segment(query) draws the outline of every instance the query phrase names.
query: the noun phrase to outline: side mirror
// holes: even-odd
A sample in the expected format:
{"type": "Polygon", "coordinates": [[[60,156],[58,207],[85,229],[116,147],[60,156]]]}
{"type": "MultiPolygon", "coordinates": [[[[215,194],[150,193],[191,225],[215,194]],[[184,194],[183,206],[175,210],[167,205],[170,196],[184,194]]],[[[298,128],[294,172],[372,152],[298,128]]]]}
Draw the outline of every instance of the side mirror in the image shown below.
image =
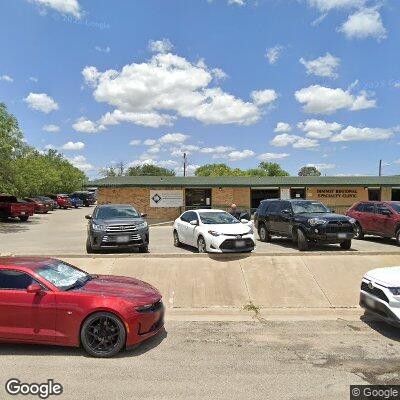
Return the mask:
{"type": "Polygon", "coordinates": [[[38,294],[43,291],[40,285],[36,284],[32,284],[27,287],[27,293],[38,294]]]}
{"type": "Polygon", "coordinates": [[[288,209],[284,209],[283,211],[282,209],[282,214],[286,215],[284,216],[289,216],[293,213],[288,209]]]}
{"type": "Polygon", "coordinates": [[[250,221],[249,220],[244,218],[243,217],[240,221],[241,223],[246,224],[250,221]]]}
{"type": "Polygon", "coordinates": [[[90,220],[92,219],[92,216],[91,215],[87,215],[86,214],[85,219],[90,220]]]}
{"type": "Polygon", "coordinates": [[[196,220],[191,220],[190,223],[192,226],[197,226],[198,225],[198,221],[196,220]]]}
{"type": "Polygon", "coordinates": [[[392,214],[390,210],[382,210],[382,214],[386,216],[391,216],[392,214]]]}
{"type": "Polygon", "coordinates": [[[146,216],[149,214],[146,213],[142,213],[140,214],[142,218],[148,217],[146,216]]]}

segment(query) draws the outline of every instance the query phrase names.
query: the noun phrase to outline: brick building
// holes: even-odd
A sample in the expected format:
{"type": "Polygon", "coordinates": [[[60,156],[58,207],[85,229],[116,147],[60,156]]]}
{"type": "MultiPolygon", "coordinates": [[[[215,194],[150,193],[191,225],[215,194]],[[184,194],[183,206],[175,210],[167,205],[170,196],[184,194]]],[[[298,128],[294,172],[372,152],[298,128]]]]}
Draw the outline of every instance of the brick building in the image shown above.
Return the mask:
{"type": "Polygon", "coordinates": [[[248,210],[257,208],[261,199],[276,198],[293,198],[318,200],[333,208],[338,212],[342,212],[355,202],[365,200],[393,200],[400,201],[400,176],[381,177],[232,177],[172,177],[137,176],[132,177],[121,177],[105,178],[90,182],[90,186],[98,187],[98,204],[117,203],[133,204],[141,212],[147,213],[150,219],[165,220],[173,220],[186,209],[195,208],[218,208],[227,209],[233,203],[237,204],[239,208],[248,210]]]}

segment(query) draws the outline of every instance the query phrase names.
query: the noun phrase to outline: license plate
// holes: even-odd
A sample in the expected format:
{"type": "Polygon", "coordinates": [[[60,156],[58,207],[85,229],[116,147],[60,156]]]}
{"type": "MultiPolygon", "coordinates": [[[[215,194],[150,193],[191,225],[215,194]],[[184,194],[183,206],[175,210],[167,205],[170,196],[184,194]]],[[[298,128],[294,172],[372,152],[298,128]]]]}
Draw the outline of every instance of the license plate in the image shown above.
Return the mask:
{"type": "Polygon", "coordinates": [[[338,233],[338,237],[339,239],[343,239],[347,238],[347,234],[345,233],[338,233]]]}
{"type": "Polygon", "coordinates": [[[371,308],[374,309],[375,307],[375,301],[372,299],[368,297],[366,297],[365,300],[366,305],[371,308]]]}
{"type": "Polygon", "coordinates": [[[239,248],[241,247],[245,247],[246,242],[243,240],[239,240],[235,242],[235,247],[239,248]]]}
{"type": "Polygon", "coordinates": [[[19,213],[22,215],[23,215],[27,214],[24,212],[19,213]]]}
{"type": "Polygon", "coordinates": [[[116,242],[119,243],[125,243],[129,241],[129,236],[119,236],[116,238],[116,242]]]}

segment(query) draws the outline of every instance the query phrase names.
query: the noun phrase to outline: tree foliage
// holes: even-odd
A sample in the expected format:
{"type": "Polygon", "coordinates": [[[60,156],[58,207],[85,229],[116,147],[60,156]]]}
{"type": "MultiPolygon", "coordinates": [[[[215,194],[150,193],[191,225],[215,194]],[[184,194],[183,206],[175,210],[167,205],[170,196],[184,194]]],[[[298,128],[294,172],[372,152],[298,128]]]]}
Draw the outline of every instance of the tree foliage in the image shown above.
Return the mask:
{"type": "Polygon", "coordinates": [[[175,176],[175,171],[165,168],[161,167],[151,164],[142,164],[144,165],[133,166],[129,168],[126,174],[128,176],[175,176]]]}
{"type": "Polygon", "coordinates": [[[68,193],[82,188],[87,179],[84,173],[73,165],[59,153],[55,150],[50,150],[46,153],[42,153],[25,143],[23,139],[23,134],[19,127],[18,122],[15,117],[8,112],[6,106],[0,102],[0,193],[7,193],[22,197],[64,192],[68,193]]]}
{"type": "Polygon", "coordinates": [[[257,168],[250,169],[244,170],[237,168],[232,169],[225,164],[207,164],[196,169],[195,174],[197,176],[287,176],[290,174],[282,169],[280,165],[276,163],[265,162],[261,162],[257,168]]]}
{"type": "Polygon", "coordinates": [[[305,166],[301,168],[298,173],[299,176],[321,176],[321,172],[314,166],[305,166]]]}

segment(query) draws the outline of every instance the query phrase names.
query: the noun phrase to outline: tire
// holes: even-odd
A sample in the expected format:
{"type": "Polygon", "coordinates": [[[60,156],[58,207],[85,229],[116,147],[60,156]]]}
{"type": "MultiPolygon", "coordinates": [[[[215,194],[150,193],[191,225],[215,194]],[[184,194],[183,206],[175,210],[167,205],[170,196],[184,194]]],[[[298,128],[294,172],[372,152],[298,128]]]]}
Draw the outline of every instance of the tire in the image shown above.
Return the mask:
{"type": "Polygon", "coordinates": [[[19,217],[20,221],[25,222],[29,219],[29,216],[21,216],[19,217]]]}
{"type": "Polygon", "coordinates": [[[352,242],[351,240],[347,240],[345,241],[340,243],[340,245],[341,249],[346,250],[350,250],[351,248],[352,242]]]}
{"type": "Polygon", "coordinates": [[[107,312],[98,312],[89,316],[83,323],[80,334],[81,342],[83,348],[91,356],[99,358],[108,358],[113,356],[120,352],[126,345],[126,331],[123,322],[114,314],[107,312]]]}
{"type": "Polygon", "coordinates": [[[207,253],[206,244],[205,240],[203,236],[199,236],[197,243],[198,254],[199,253],[207,253]]]}
{"type": "Polygon", "coordinates": [[[142,253],[148,253],[149,251],[148,245],[144,245],[146,246],[140,246],[139,248],[139,252],[142,253]]]}
{"type": "Polygon", "coordinates": [[[305,235],[302,230],[298,229],[297,232],[297,243],[299,251],[304,251],[308,249],[309,248],[309,244],[307,239],[305,235]]]}
{"type": "Polygon", "coordinates": [[[67,210],[69,208],[67,207],[63,207],[64,210],[67,210]]]}
{"type": "Polygon", "coordinates": [[[396,244],[400,246],[400,228],[396,233],[395,237],[396,241],[396,244]]]}
{"type": "Polygon", "coordinates": [[[174,230],[173,234],[174,246],[177,247],[181,247],[181,242],[180,242],[178,234],[176,230],[174,230]]]}
{"type": "Polygon", "coordinates": [[[364,238],[364,234],[361,226],[357,221],[355,228],[355,234],[354,239],[361,240],[364,238]]]}
{"type": "Polygon", "coordinates": [[[94,250],[93,248],[89,237],[88,236],[86,243],[86,250],[88,254],[92,254],[96,252],[94,250]]]}
{"type": "Polygon", "coordinates": [[[265,242],[270,242],[271,238],[270,234],[267,229],[264,223],[259,226],[258,233],[260,241],[265,242]]]}

